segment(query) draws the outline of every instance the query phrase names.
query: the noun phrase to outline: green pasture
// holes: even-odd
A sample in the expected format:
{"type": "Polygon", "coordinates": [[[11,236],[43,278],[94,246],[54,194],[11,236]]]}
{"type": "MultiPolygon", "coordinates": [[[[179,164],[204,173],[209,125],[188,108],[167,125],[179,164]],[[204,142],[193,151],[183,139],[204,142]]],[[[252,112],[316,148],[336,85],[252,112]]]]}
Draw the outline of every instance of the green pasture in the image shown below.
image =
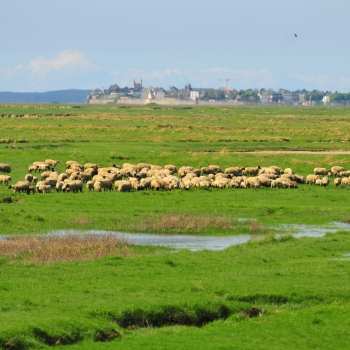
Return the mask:
{"type": "Polygon", "coordinates": [[[350,238],[347,233],[338,233],[321,239],[305,238],[296,240],[288,237],[277,239],[270,237],[239,246],[234,246],[224,251],[178,252],[171,253],[157,248],[130,248],[135,254],[129,258],[113,256],[93,261],[49,264],[1,265],[0,298],[1,302],[0,335],[0,345],[8,350],[8,344],[17,349],[78,343],[72,348],[173,349],[189,348],[232,349],[280,349],[311,348],[336,349],[347,348],[349,336],[349,262],[343,255],[349,252],[350,238]],[[114,339],[108,344],[99,342],[114,339]]]}
{"type": "MultiPolygon", "coordinates": [[[[333,187],[333,179],[327,188],[301,184],[297,189],[196,189],[167,191],[111,192],[93,193],[84,189],[83,193],[15,194],[4,185],[0,185],[0,234],[46,233],[57,230],[104,230],[169,234],[226,235],[248,233],[256,236],[254,241],[222,251],[174,251],[164,248],[130,246],[130,256],[126,258],[116,255],[85,262],[64,262],[52,264],[24,264],[19,260],[0,256],[0,348],[7,349],[43,348],[47,347],[95,349],[181,349],[185,348],[222,349],[346,349],[349,345],[349,262],[344,254],[350,253],[350,237],[347,231],[316,238],[293,239],[290,235],[274,239],[275,227],[281,224],[323,225],[335,221],[350,222],[348,201],[350,188],[345,186],[333,187]],[[172,214],[195,218],[220,217],[224,223],[189,229],[180,224],[170,228],[150,224],[172,214]],[[256,219],[256,224],[250,221],[240,222],[240,218],[256,219]]],[[[115,164],[146,162],[159,165],[171,164],[199,167],[215,164],[225,168],[229,166],[270,166],[291,167],[295,172],[307,176],[316,167],[343,166],[350,171],[350,154],[340,152],[350,151],[350,108],[265,107],[238,107],[232,108],[202,107],[91,105],[10,105],[0,105],[0,163],[11,164],[13,183],[24,178],[30,164],[50,158],[60,160],[56,170],[63,173],[67,159],[82,163],[93,162],[105,167],[115,164]],[[312,151],[312,154],[258,153],[253,151],[312,151]],[[320,153],[316,151],[331,151],[340,153],[320,153]]]]}
{"type": "MultiPolygon", "coordinates": [[[[214,163],[224,168],[231,166],[264,166],[277,165],[283,168],[292,167],[295,173],[306,175],[313,172],[314,167],[329,167],[339,165],[349,168],[350,154],[279,154],[244,152],[248,151],[319,150],[348,151],[350,143],[349,110],[345,108],[249,107],[225,108],[203,107],[115,106],[53,105],[4,105],[0,106],[0,162],[9,163],[13,169],[11,175],[14,181],[22,180],[32,162],[49,158],[61,160],[56,170],[64,172],[66,160],[76,160],[82,163],[93,162],[105,167],[115,164],[146,162],[159,165],[174,164],[178,166],[189,165],[200,168],[214,163]]],[[[0,233],[42,233],[58,229],[100,229],[133,232],[155,232],[144,225],[140,227],[139,223],[152,214],[160,217],[170,212],[183,213],[189,212],[199,215],[215,214],[228,218],[233,223],[230,229],[207,228],[201,231],[176,229],[161,233],[224,234],[248,233],[249,224],[237,224],[237,218],[255,218],[265,225],[286,223],[323,224],[335,221],[348,220],[348,208],[344,205],[349,194],[347,187],[335,187],[319,188],[302,185],[296,190],[249,189],[245,191],[239,190],[212,190],[193,189],[189,191],[124,193],[91,193],[73,194],[57,193],[29,196],[22,194],[15,195],[2,184],[0,193],[0,211],[0,233]]]]}

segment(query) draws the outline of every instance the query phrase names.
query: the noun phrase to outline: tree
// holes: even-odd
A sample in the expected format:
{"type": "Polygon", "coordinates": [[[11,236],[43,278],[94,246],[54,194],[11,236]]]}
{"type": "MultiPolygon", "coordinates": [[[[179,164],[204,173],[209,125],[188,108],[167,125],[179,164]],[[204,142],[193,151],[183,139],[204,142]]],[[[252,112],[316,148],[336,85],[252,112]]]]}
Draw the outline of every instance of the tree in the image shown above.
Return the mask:
{"type": "Polygon", "coordinates": [[[308,93],[304,95],[304,99],[306,100],[310,100],[311,97],[311,101],[320,101],[322,100],[324,95],[323,93],[319,91],[314,90],[310,93],[308,93]]]}

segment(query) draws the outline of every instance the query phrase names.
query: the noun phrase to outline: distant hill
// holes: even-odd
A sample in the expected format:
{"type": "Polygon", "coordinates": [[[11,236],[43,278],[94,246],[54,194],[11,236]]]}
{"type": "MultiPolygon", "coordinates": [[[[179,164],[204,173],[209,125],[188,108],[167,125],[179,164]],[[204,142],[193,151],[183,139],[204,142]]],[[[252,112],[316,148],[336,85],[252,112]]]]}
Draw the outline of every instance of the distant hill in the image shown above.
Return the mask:
{"type": "Polygon", "coordinates": [[[87,95],[94,89],[86,90],[71,89],[69,90],[64,90],[50,91],[41,93],[37,92],[0,92],[0,103],[4,102],[11,103],[11,102],[26,103],[34,102],[39,103],[50,103],[54,102],[67,103],[85,103],[87,95]]]}

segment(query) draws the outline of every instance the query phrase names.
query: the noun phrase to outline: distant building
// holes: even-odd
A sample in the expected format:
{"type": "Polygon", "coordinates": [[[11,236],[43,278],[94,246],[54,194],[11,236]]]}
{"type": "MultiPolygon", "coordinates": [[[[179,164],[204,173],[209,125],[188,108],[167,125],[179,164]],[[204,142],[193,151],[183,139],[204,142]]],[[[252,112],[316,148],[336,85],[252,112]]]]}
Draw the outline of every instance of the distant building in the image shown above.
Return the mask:
{"type": "Polygon", "coordinates": [[[323,97],[322,100],[323,104],[326,105],[330,105],[330,97],[331,96],[327,95],[323,97]]]}
{"type": "Polygon", "coordinates": [[[283,90],[282,93],[283,98],[283,102],[288,103],[292,103],[293,101],[293,96],[292,92],[291,92],[287,90],[283,90]]]}
{"type": "Polygon", "coordinates": [[[197,91],[192,91],[194,90],[190,91],[190,99],[195,101],[195,100],[199,99],[199,92],[197,91]]]}
{"type": "Polygon", "coordinates": [[[281,103],[283,100],[283,95],[280,93],[271,93],[270,96],[270,102],[275,103],[281,103]]]}
{"type": "Polygon", "coordinates": [[[156,100],[164,100],[165,96],[165,92],[162,90],[158,90],[155,92],[155,96],[156,100]]]}
{"type": "Polygon", "coordinates": [[[136,83],[134,78],[133,83],[133,88],[136,89],[142,89],[143,85],[142,87],[142,78],[140,83],[136,83]]]}
{"type": "Polygon", "coordinates": [[[258,94],[259,99],[260,97],[260,101],[263,105],[264,104],[270,103],[270,99],[271,93],[267,92],[261,92],[259,93],[258,94]]]}

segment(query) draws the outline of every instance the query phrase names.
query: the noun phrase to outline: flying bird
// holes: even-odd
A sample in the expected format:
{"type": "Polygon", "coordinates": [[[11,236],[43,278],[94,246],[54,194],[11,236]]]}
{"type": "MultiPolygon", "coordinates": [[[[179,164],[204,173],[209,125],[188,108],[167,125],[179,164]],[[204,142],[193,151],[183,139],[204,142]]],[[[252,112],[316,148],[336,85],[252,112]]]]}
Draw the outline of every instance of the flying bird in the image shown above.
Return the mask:
{"type": "Polygon", "coordinates": [[[297,39],[297,34],[294,33],[294,35],[297,39]]]}

